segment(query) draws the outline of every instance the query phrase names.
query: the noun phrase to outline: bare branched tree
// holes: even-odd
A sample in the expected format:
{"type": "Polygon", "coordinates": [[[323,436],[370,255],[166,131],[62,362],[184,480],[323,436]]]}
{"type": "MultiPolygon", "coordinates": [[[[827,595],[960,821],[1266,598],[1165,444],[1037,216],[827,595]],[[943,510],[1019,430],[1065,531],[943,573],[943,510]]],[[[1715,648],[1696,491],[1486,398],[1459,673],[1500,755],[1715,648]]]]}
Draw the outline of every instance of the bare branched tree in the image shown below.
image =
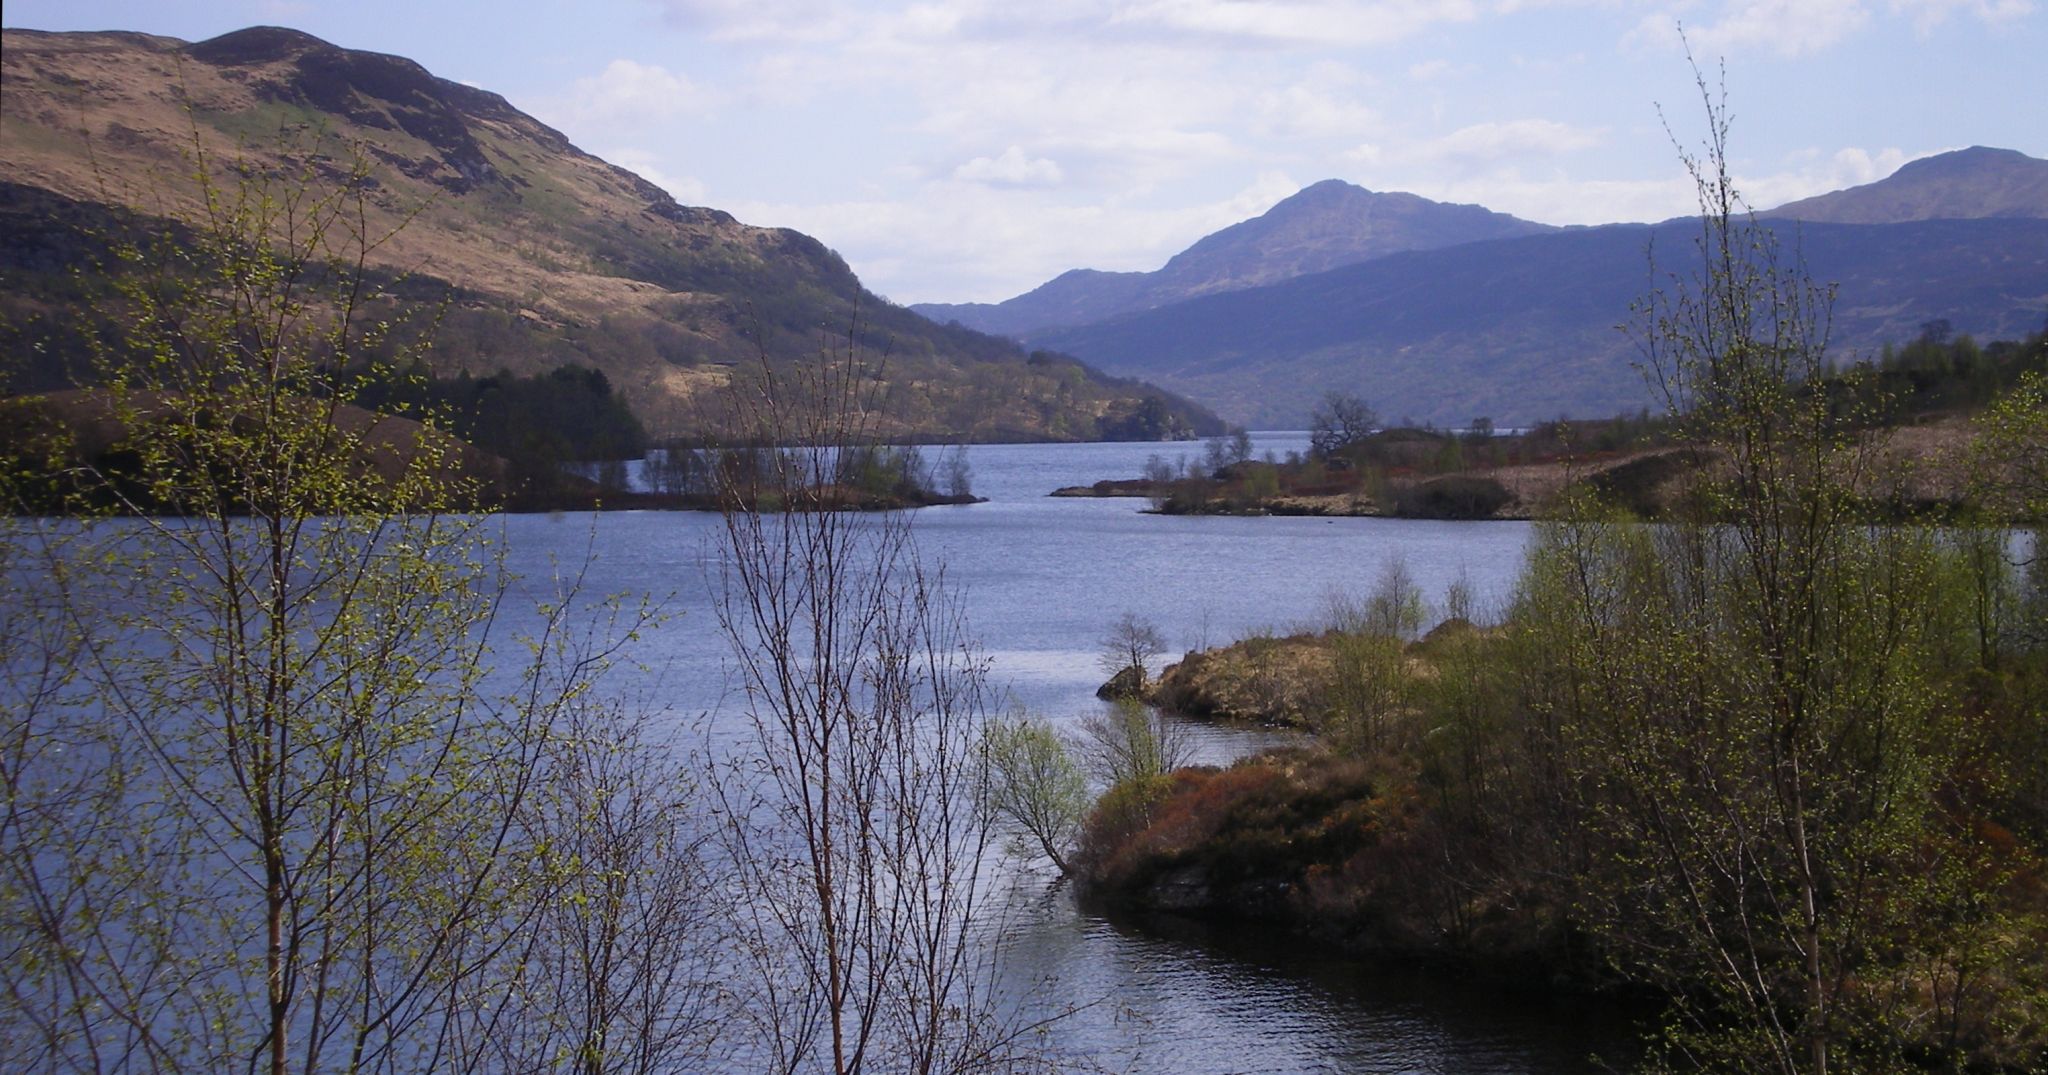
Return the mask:
{"type": "Polygon", "coordinates": [[[1318,458],[1327,458],[1341,453],[1345,448],[1363,441],[1372,433],[1379,420],[1377,414],[1365,400],[1353,394],[1331,390],[1311,411],[1311,430],[1310,447],[1311,455],[1318,458]]]}
{"type": "Polygon", "coordinates": [[[727,1044],[720,1032],[731,995],[712,971],[714,948],[706,943],[724,920],[705,846],[712,836],[700,822],[689,756],[670,737],[656,737],[645,716],[636,717],[619,702],[584,694],[562,715],[550,752],[548,776],[528,824],[552,892],[528,926],[512,986],[476,1045],[489,1070],[640,1075],[710,1068],[727,1057],[727,1044]]]}
{"type": "Polygon", "coordinates": [[[1131,612],[1126,612],[1111,624],[1101,640],[1098,662],[1103,671],[1114,676],[1135,668],[1141,684],[1149,674],[1148,662],[1166,651],[1165,636],[1154,623],[1131,612]]]}
{"type": "Polygon", "coordinates": [[[907,514],[846,511],[828,497],[838,451],[871,444],[861,359],[850,334],[847,347],[788,377],[766,370],[738,422],[753,443],[787,445],[773,463],[772,497],[734,488],[725,518],[718,617],[732,644],[745,694],[747,734],[713,781],[728,822],[722,834],[738,899],[735,951],[759,987],[744,1006],[757,1032],[750,1047],[757,1066],[779,1070],[947,1072],[999,1068],[1013,1039],[999,1028],[989,991],[994,949],[983,942],[989,832],[977,793],[983,784],[984,660],[978,656],[942,573],[918,556],[907,514]]]}
{"type": "Polygon", "coordinates": [[[1106,786],[1163,776],[1192,762],[1195,748],[1186,725],[1135,699],[1118,699],[1102,711],[1089,714],[1082,723],[1080,752],[1098,779],[1106,786]]]}

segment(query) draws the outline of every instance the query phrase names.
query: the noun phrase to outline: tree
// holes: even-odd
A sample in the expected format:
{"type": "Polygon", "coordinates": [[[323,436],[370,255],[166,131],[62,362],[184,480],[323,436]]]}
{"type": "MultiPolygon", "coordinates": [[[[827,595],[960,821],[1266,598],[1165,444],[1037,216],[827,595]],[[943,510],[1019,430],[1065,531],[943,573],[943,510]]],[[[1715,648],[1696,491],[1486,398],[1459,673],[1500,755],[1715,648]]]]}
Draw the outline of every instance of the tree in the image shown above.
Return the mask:
{"type": "Polygon", "coordinates": [[[723,1034],[728,992],[709,971],[711,951],[702,938],[715,935],[733,911],[719,900],[694,796],[693,759],[675,743],[651,734],[647,717],[634,715],[617,702],[584,694],[562,714],[531,826],[544,873],[555,889],[532,917],[514,978],[497,1005],[497,1026],[482,1042],[485,1070],[590,1074],[706,1069],[727,1058],[732,1043],[723,1034]]]}
{"type": "Polygon", "coordinates": [[[1370,757],[1391,747],[1396,720],[1407,706],[1409,678],[1400,637],[1388,633],[1366,632],[1334,634],[1329,643],[1331,666],[1324,712],[1315,715],[1318,734],[1337,748],[1370,757]]]}
{"type": "Polygon", "coordinates": [[[1877,446],[1808,385],[1825,369],[1830,292],[1812,281],[1749,214],[1728,174],[1726,103],[1700,78],[1709,131],[1701,152],[1680,151],[1701,199],[1697,264],[1645,301],[1639,339],[1673,416],[1722,462],[1696,486],[1680,519],[1654,531],[1583,508],[1547,531],[1530,567],[1516,621],[1536,659],[1531,706],[1564,771],[1558,790],[1584,805],[1579,818],[1594,842],[1579,872],[1594,922],[1630,971],[1670,988],[1678,1018],[1666,1041],[1674,1056],[1697,1067],[1822,1073],[1841,1064],[1893,1067],[1902,1029],[1891,1024],[1922,966],[1945,966],[1989,920],[1957,895],[1985,883],[1985,848],[1941,811],[1938,794],[1970,750],[1974,733],[1932,684],[1959,634],[1936,585],[1949,552],[1925,530],[1878,525],[1862,512],[1856,490],[1877,446]]]}
{"type": "Polygon", "coordinates": [[[1325,595],[1327,626],[1341,634],[1382,636],[1400,640],[1412,637],[1423,626],[1424,600],[1404,557],[1396,556],[1383,564],[1375,579],[1372,590],[1361,598],[1335,590],[1325,595]]]}
{"type": "Polygon", "coordinates": [[[1148,500],[1153,510],[1160,510],[1172,498],[1172,487],[1177,475],[1174,465],[1160,454],[1155,453],[1147,457],[1142,473],[1147,489],[1148,500]]]}
{"type": "Polygon", "coordinates": [[[1141,689],[1149,675],[1148,662],[1166,650],[1165,638],[1156,625],[1130,612],[1125,612],[1111,626],[1100,642],[1098,662],[1102,670],[1114,677],[1122,676],[1134,669],[1134,676],[1141,689]]]}
{"type": "Polygon", "coordinates": [[[958,498],[972,497],[972,469],[965,446],[957,445],[944,454],[941,469],[944,479],[944,491],[947,496],[958,498]]]}
{"type": "MultiPolygon", "coordinates": [[[[97,389],[81,404],[120,433],[112,451],[71,460],[72,504],[107,506],[128,518],[4,523],[6,608],[36,609],[43,623],[9,622],[1,643],[9,684],[0,743],[0,909],[10,950],[0,973],[0,1057],[24,1070],[475,1070],[523,1031],[500,1006],[538,949],[532,930],[562,890],[565,864],[536,836],[562,763],[561,727],[613,650],[612,634],[571,632],[570,599],[543,612],[521,660],[499,663],[490,646],[505,584],[484,518],[447,513],[476,503],[446,435],[350,406],[375,364],[398,348],[388,324],[366,315],[370,258],[388,236],[369,229],[370,175],[359,167],[331,186],[315,166],[277,179],[256,166],[220,169],[202,153],[193,160],[200,210],[144,239],[111,238],[118,333],[101,341],[97,389]]],[[[12,507],[21,474],[4,476],[12,507]]],[[[670,959],[672,947],[630,958],[670,959]]]]}
{"type": "Polygon", "coordinates": [[[1310,451],[1312,456],[1326,459],[1337,455],[1350,446],[1363,442],[1373,431],[1378,422],[1377,414],[1363,399],[1353,394],[1330,390],[1311,411],[1310,434],[1310,451]]]}
{"type": "MultiPolygon", "coordinates": [[[[2048,376],[2038,371],[2028,371],[2013,388],[1993,402],[1980,417],[1970,470],[1976,485],[1972,491],[1998,518],[2015,522],[2040,522],[2048,519],[2048,376]]],[[[2041,336],[2032,344],[2037,348],[2048,348],[2048,336],[2041,336]]]]}
{"type": "Polygon", "coordinates": [[[1082,726],[1082,752],[1098,779],[1110,787],[1161,777],[1190,763],[1195,748],[1184,726],[1163,716],[1158,710],[1128,697],[1114,701],[1106,710],[1088,715],[1082,726]]]}
{"type": "Polygon", "coordinates": [[[682,497],[709,492],[706,483],[711,467],[704,454],[681,446],[651,450],[646,459],[643,473],[652,490],[658,494],[671,497],[682,497]]]}
{"type": "Polygon", "coordinates": [[[990,723],[984,741],[988,759],[988,802],[995,814],[1018,827],[1056,867],[1062,876],[1073,873],[1072,853],[1091,801],[1085,776],[1059,732],[1043,719],[1020,714],[1016,718],[990,723]]]}
{"type": "Polygon", "coordinates": [[[740,673],[747,733],[713,781],[726,821],[721,834],[738,911],[730,958],[750,967],[757,987],[741,1007],[755,1028],[751,1051],[778,1070],[951,1072],[996,1067],[1011,1045],[989,996],[990,950],[981,940],[989,827],[978,796],[986,784],[984,661],[977,655],[942,573],[919,556],[907,514],[843,511],[829,497],[841,451],[873,444],[863,365],[850,337],[847,348],[788,378],[764,372],[761,392],[734,421],[754,443],[793,444],[745,487],[727,486],[717,612],[740,673]]]}
{"type": "Polygon", "coordinates": [[[1423,598],[1403,558],[1396,557],[1383,565],[1372,590],[1361,600],[1337,592],[1327,596],[1331,665],[1326,703],[1319,717],[1319,733],[1340,748],[1369,755],[1389,748],[1395,721],[1407,706],[1409,677],[1402,643],[1419,630],[1424,616],[1423,598]]]}
{"type": "Polygon", "coordinates": [[[1242,463],[1250,459],[1253,453],[1253,444],[1248,430],[1240,426],[1231,432],[1228,452],[1231,463],[1242,463]]]}
{"type": "Polygon", "coordinates": [[[1202,477],[1212,477],[1230,463],[1228,442],[1222,434],[1206,439],[1201,464],[1203,472],[1202,477]]]}

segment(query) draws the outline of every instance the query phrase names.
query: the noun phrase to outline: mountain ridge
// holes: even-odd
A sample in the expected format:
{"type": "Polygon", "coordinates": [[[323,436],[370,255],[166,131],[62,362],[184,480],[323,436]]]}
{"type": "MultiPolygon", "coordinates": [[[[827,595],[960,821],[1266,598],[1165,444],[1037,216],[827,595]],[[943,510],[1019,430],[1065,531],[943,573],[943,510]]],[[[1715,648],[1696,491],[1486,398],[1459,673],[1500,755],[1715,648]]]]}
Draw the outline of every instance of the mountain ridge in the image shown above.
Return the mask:
{"type": "Polygon", "coordinates": [[[1788,203],[1758,215],[1825,223],[1903,223],[1935,219],[2048,218],[2048,160],[2037,159],[2014,150],[1975,146],[1908,161],[1885,179],[1788,203]]]}
{"type": "MultiPolygon", "coordinates": [[[[1120,372],[1148,377],[1209,404],[1230,420],[1256,427],[1297,427],[1326,388],[1354,392],[1373,402],[1383,416],[1461,426],[1481,415],[1508,426],[1559,417],[1599,417],[1661,406],[1635,365],[1640,353],[1624,331],[1633,303],[1659,283],[1650,262],[1652,251],[1690,251],[1699,224],[1685,219],[1654,225],[1612,225],[1403,253],[1257,288],[1219,294],[1044,335],[1039,341],[1120,372]]],[[[2016,338],[2038,329],[2048,308],[2048,220],[2002,218],[1871,225],[1776,222],[1781,238],[1819,282],[1839,284],[1833,313],[1834,355],[1844,362],[1913,337],[1935,319],[1982,338],[2016,338]]]]}
{"type": "Polygon", "coordinates": [[[1220,292],[1267,284],[1399,252],[1557,230],[1477,206],[1437,202],[1404,192],[1376,192],[1333,178],[1303,188],[1259,215],[1207,234],[1151,272],[1109,272],[1073,269],[1024,294],[996,304],[915,304],[910,308],[938,322],[956,321],[970,328],[1026,339],[1050,329],[1075,326],[1220,292]]]}
{"type": "MultiPolygon", "coordinates": [[[[1071,324],[1018,332],[1023,339],[1066,351],[1120,373],[1147,376],[1201,400],[1235,422],[1298,427],[1324,389],[1357,390],[1386,414],[1457,425],[1482,415],[1509,422],[1610,414],[1651,404],[1622,335],[1612,330],[1657,282],[1646,266],[1652,236],[1664,251],[1689,249],[1698,221],[1684,216],[1667,222],[1558,229],[1386,254],[1339,267],[1071,324]],[[1430,317],[1451,308],[1459,315],[1431,324],[1430,317]]],[[[2048,163],[2014,151],[1976,147],[1912,161],[1885,179],[1757,214],[1758,222],[1778,230],[1789,254],[1811,259],[1820,283],[1839,283],[1838,343],[1863,351],[1910,340],[1924,322],[1948,321],[1958,333],[2019,336],[2038,328],[2048,300],[2039,221],[2048,219],[2048,163]],[[2007,221],[2011,227],[1962,225],[2007,221]]],[[[1092,279],[1069,272],[1058,279],[1086,285],[1092,279]]]]}

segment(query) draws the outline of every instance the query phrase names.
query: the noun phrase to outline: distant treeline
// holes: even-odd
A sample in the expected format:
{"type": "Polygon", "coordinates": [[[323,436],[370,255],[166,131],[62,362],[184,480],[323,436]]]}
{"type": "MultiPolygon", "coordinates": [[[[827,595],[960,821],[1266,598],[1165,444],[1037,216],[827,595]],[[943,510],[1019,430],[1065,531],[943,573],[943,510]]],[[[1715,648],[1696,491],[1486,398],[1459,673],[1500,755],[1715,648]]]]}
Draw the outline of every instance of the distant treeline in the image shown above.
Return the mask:
{"type": "Polygon", "coordinates": [[[1947,320],[1935,320],[1923,325],[1920,336],[1901,347],[1886,346],[1876,361],[1861,363],[1826,380],[1831,392],[1844,401],[1864,404],[1867,420],[1882,423],[1946,411],[1979,409],[2013,387],[2028,373],[2048,373],[2048,326],[2019,341],[1996,341],[1980,346],[1969,334],[1955,334],[1947,320]]]}
{"type": "Polygon", "coordinates": [[[382,412],[430,419],[473,445],[509,459],[536,457],[558,462],[638,458],[647,450],[646,432],[602,371],[571,363],[537,375],[519,376],[504,370],[479,378],[465,371],[450,379],[412,375],[374,380],[361,395],[359,404],[382,412]]]}
{"type": "MultiPolygon", "coordinates": [[[[1383,514],[1438,518],[1491,518],[1513,499],[1509,489],[1483,472],[1504,467],[1570,464],[1584,468],[1622,461],[1590,479],[1589,488],[1609,502],[1647,517],[1659,514],[1654,487],[1709,458],[1691,451],[1685,419],[1648,411],[1586,421],[1561,417],[1512,433],[1497,433],[1490,417],[1476,417],[1464,431],[1402,424],[1381,428],[1373,410],[1362,400],[1335,393],[1317,412],[1311,450],[1253,460],[1247,440],[1211,437],[1201,458],[1185,458],[1177,469],[1156,455],[1147,465],[1141,492],[1151,497],[1155,510],[1170,514],[1297,512],[1305,509],[1288,498],[1359,496],[1376,503],[1383,514]],[[1626,455],[1655,452],[1631,463],[1626,455]]],[[[1831,368],[1793,388],[1796,398],[1811,403],[1819,393],[1826,429],[1842,434],[1980,412],[2030,377],[2048,376],[2048,328],[2020,340],[1982,344],[1951,331],[1946,321],[1932,321],[1908,344],[1887,346],[1876,358],[1831,368]]],[[[1672,401],[1675,408],[1699,401],[1672,401]]]]}
{"type": "Polygon", "coordinates": [[[371,377],[356,402],[378,412],[423,419],[507,461],[507,487],[515,502],[558,494],[570,479],[564,467],[575,462],[633,459],[645,453],[648,438],[641,424],[617,394],[603,371],[568,363],[540,375],[520,376],[504,371],[478,378],[464,372],[452,378],[429,378],[416,369],[404,375],[371,377]]]}
{"type": "MultiPolygon", "coordinates": [[[[942,450],[934,461],[919,446],[871,445],[840,446],[821,455],[805,450],[752,446],[691,448],[673,447],[649,453],[642,475],[651,493],[665,506],[719,509],[739,505],[771,511],[786,507],[778,499],[798,490],[839,508],[874,509],[973,503],[970,466],[960,450],[942,450]]],[[[600,467],[598,481],[607,488],[624,486],[623,467],[600,467]]]]}

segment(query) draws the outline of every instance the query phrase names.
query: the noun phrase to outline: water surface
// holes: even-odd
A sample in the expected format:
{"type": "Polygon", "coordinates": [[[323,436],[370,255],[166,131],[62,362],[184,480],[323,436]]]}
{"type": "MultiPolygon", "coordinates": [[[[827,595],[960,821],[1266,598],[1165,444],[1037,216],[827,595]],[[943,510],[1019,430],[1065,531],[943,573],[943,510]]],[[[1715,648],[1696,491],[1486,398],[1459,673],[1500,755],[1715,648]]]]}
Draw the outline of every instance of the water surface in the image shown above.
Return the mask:
{"type": "MultiPolygon", "coordinates": [[[[1199,453],[1200,444],[977,445],[966,450],[982,505],[924,509],[912,521],[921,555],[943,563],[1006,700],[1066,725],[1097,709],[1099,639],[1127,611],[1158,625],[1175,651],[1225,643],[1253,631],[1284,633],[1318,624],[1331,594],[1367,592],[1390,564],[1400,561],[1432,603],[1462,577],[1483,607],[1505,600],[1532,533],[1528,522],[1149,516],[1143,500],[1049,498],[1053,488],[1139,475],[1148,456],[1199,453]]],[[[1001,937],[1008,991],[1027,1014],[1082,1007],[1050,1032],[1055,1050],[1112,1071],[1175,1073],[1275,1072],[1562,1073],[1588,1070],[1590,1052],[1614,1048],[1620,1025],[1577,1004],[1481,988],[1430,971],[1345,960],[1277,933],[1159,920],[1141,929],[1081,911],[1042,865],[1011,873],[1001,937]]],[[[708,729],[715,744],[735,729],[740,713],[712,609],[718,518],[698,513],[638,512],[588,516],[517,516],[504,521],[516,565],[536,575],[592,552],[586,587],[594,592],[655,591],[676,618],[636,653],[646,667],[616,682],[666,711],[679,726],[708,729]]],[[[1223,762],[1293,733],[1204,724],[1194,727],[1202,760],[1223,762]]],[[[1305,435],[1262,435],[1257,450],[1299,450],[1305,435]]]]}

